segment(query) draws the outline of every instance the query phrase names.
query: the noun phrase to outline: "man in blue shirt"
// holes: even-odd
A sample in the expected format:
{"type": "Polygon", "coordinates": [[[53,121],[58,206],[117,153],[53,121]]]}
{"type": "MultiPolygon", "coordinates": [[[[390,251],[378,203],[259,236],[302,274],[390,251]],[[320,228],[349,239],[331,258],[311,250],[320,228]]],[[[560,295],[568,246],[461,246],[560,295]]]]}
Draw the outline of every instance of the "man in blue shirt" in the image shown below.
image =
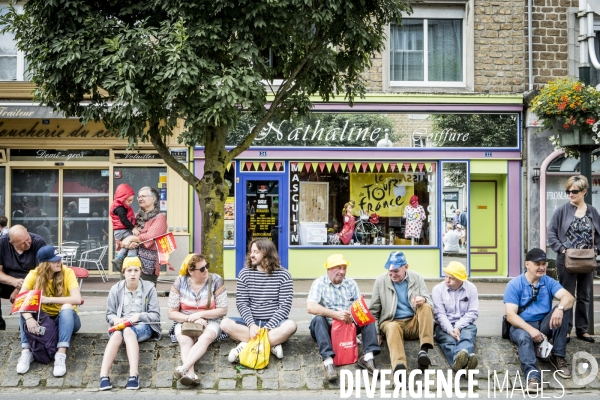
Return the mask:
{"type": "MultiPolygon", "coordinates": [[[[354,323],[349,309],[353,302],[362,297],[356,281],[346,277],[346,270],[350,263],[340,254],[334,254],[328,257],[324,265],[327,270],[327,274],[315,280],[312,285],[307,300],[307,311],[314,316],[311,321],[309,328],[312,337],[316,340],[323,360],[325,371],[325,377],[330,381],[334,381],[339,377],[333,365],[333,357],[335,357],[331,341],[331,326],[333,318],[348,323],[354,323]]],[[[371,323],[361,327],[357,327],[357,333],[362,333],[364,355],[358,361],[358,365],[372,374],[375,368],[373,357],[380,353],[375,324],[371,323]]]]}
{"type": "Polygon", "coordinates": [[[536,357],[535,344],[543,342],[545,337],[552,338],[553,346],[549,361],[556,369],[558,375],[566,379],[571,377],[571,372],[566,360],[566,336],[568,329],[568,322],[572,317],[572,309],[574,302],[574,297],[557,282],[546,275],[547,260],[546,253],[537,247],[526,253],[526,271],[509,282],[504,293],[504,300],[507,319],[510,324],[510,339],[517,344],[520,361],[527,383],[528,392],[537,392],[541,387],[541,375],[536,363],[536,357]],[[559,299],[559,304],[553,307],[552,302],[553,298],[559,299]]]}

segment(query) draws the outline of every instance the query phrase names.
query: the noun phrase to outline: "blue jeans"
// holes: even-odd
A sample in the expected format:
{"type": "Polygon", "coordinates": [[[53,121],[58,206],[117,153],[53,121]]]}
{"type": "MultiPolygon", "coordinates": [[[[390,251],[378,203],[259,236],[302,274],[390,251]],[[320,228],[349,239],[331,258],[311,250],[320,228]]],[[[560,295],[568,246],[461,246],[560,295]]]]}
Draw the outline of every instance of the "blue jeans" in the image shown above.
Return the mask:
{"type": "MultiPolygon", "coordinates": [[[[517,345],[520,362],[526,380],[534,378],[541,380],[541,376],[537,366],[535,348],[533,340],[529,334],[525,330],[511,326],[510,329],[510,339],[517,345]]],[[[556,307],[556,305],[541,321],[527,322],[530,325],[537,329],[544,334],[553,345],[551,354],[560,357],[566,357],[566,335],[569,329],[568,324],[572,317],[572,309],[563,311],[563,317],[561,326],[554,329],[550,329],[549,324],[550,318],[556,307]]]]}
{"type": "MultiPolygon", "coordinates": [[[[81,326],[81,322],[77,313],[72,309],[68,309],[66,310],[61,310],[58,315],[53,318],[58,327],[58,339],[57,348],[69,348],[72,334],[78,332],[81,326]]],[[[20,332],[22,348],[30,349],[30,347],[24,332],[23,326],[25,325],[25,320],[21,314],[20,319],[21,334],[20,332]]]]}
{"type": "Polygon", "coordinates": [[[435,338],[447,359],[449,364],[452,366],[454,362],[454,358],[458,352],[464,349],[470,354],[474,352],[474,347],[477,331],[477,327],[473,324],[467,326],[462,329],[460,335],[460,340],[458,341],[453,337],[444,331],[439,324],[435,324],[435,338]]]}
{"type": "MultiPolygon", "coordinates": [[[[335,353],[332,346],[331,339],[331,325],[325,316],[314,316],[311,321],[309,328],[311,335],[316,341],[319,348],[319,353],[324,361],[327,357],[335,357],[335,353]]],[[[375,322],[362,327],[356,326],[357,334],[362,333],[363,349],[363,354],[371,352],[375,355],[380,354],[380,346],[378,345],[377,334],[375,326],[375,322]]]]}
{"type": "MultiPolygon", "coordinates": [[[[139,342],[143,342],[151,338],[152,334],[152,330],[149,324],[140,324],[138,325],[134,325],[130,327],[126,327],[122,332],[121,330],[122,334],[126,329],[132,329],[136,335],[138,343],[139,342]]],[[[108,334],[111,336],[117,332],[113,332],[108,334]]],[[[122,344],[125,342],[124,335],[123,336],[122,344]]]]}

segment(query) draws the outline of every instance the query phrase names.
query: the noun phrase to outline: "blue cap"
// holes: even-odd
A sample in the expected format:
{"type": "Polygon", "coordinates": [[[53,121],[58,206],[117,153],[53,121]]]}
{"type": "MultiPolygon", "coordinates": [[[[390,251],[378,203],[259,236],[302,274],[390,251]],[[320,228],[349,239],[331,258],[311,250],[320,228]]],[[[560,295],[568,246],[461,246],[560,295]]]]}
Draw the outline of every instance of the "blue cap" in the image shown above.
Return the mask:
{"type": "Polygon", "coordinates": [[[403,252],[399,251],[394,251],[396,252],[391,252],[389,257],[384,267],[387,270],[395,270],[406,265],[407,263],[406,258],[403,252]]]}
{"type": "Polygon", "coordinates": [[[38,250],[37,256],[38,262],[56,262],[61,260],[64,255],[59,253],[58,249],[53,246],[46,245],[38,250]]]}

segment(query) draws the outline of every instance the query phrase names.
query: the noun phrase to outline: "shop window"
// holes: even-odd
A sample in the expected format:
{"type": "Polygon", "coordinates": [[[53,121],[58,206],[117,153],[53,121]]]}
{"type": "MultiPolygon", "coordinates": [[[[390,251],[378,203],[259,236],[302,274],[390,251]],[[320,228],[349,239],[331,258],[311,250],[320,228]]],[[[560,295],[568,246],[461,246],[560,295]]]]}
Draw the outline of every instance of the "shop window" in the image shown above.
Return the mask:
{"type": "Polygon", "coordinates": [[[437,218],[436,203],[436,163],[408,161],[394,163],[386,162],[290,162],[290,245],[408,245],[435,246],[437,237],[436,222],[437,218]],[[352,212],[342,215],[348,203],[353,204],[352,212]]]}
{"type": "MultiPolygon", "coordinates": [[[[6,33],[0,34],[0,81],[19,81],[28,80],[27,67],[23,52],[17,50],[15,36],[11,31],[6,33]]],[[[5,15],[8,11],[8,5],[4,4],[0,4],[0,15],[5,15]]],[[[16,8],[19,10],[20,6],[16,8]]]]}
{"type": "Polygon", "coordinates": [[[420,7],[416,6],[413,14],[402,19],[401,23],[391,23],[390,28],[389,54],[390,82],[391,86],[428,86],[465,87],[466,60],[465,47],[465,13],[463,7],[420,7]]]}

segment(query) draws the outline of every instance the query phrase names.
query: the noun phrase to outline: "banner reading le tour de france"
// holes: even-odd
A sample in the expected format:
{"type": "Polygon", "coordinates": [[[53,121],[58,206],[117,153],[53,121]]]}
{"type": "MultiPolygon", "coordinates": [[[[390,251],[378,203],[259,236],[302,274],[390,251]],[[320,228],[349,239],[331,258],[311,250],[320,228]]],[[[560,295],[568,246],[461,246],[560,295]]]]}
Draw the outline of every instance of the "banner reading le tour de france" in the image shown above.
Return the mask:
{"type": "Polygon", "coordinates": [[[414,193],[414,174],[388,173],[350,173],[350,198],[355,201],[355,206],[353,211],[356,216],[360,215],[360,209],[366,211],[370,214],[375,213],[380,216],[385,217],[401,217],[407,204],[414,193]]]}

